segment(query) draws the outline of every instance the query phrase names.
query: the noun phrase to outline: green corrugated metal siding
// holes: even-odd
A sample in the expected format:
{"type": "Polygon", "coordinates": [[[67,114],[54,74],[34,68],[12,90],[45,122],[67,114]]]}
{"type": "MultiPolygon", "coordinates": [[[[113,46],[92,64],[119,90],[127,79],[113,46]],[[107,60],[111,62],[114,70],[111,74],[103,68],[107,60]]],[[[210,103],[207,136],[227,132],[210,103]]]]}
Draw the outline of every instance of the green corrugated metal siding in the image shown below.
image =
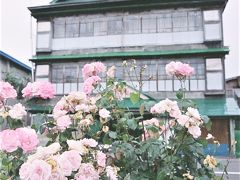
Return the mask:
{"type": "MultiPolygon", "coordinates": [[[[228,117],[237,117],[237,120],[240,120],[240,109],[236,102],[233,98],[207,98],[203,99],[195,99],[193,100],[197,105],[201,114],[203,115],[207,115],[211,117],[225,118],[228,117]]],[[[120,103],[120,107],[124,108],[128,108],[131,110],[138,110],[141,103],[149,101],[153,101],[151,100],[141,100],[141,102],[136,104],[133,104],[130,99],[125,99],[120,103]]],[[[35,113],[39,112],[43,112],[47,113],[51,112],[52,108],[51,106],[42,106],[38,104],[39,105],[33,105],[27,109],[30,110],[28,111],[35,113]]]]}
{"type": "Polygon", "coordinates": [[[229,53],[229,49],[226,47],[224,48],[217,48],[199,49],[195,49],[168,51],[141,51],[121,52],[116,52],[96,53],[83,54],[71,55],[59,55],[41,56],[37,56],[32,58],[31,61],[42,60],[51,60],[70,59],[89,59],[96,58],[94,59],[101,58],[109,58],[120,57],[127,58],[131,57],[131,58],[135,57],[136,58],[143,57],[147,57],[174,56],[189,55],[206,54],[215,54],[220,55],[220,54],[224,55],[229,53]]]}
{"type": "Polygon", "coordinates": [[[204,99],[197,99],[193,100],[197,105],[201,114],[204,114],[213,117],[238,117],[239,119],[240,115],[240,109],[237,103],[234,98],[206,98],[204,99]]]}

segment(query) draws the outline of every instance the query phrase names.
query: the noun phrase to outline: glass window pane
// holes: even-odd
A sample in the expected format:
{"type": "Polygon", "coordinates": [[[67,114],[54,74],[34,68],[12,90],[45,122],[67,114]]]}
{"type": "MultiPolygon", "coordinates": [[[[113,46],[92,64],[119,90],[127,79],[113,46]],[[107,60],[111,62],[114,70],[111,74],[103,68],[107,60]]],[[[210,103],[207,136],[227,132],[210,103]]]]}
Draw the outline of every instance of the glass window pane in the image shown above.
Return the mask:
{"type": "Polygon", "coordinates": [[[207,75],[207,89],[210,90],[222,90],[223,88],[223,76],[222,72],[208,72],[207,75]]]}
{"type": "Polygon", "coordinates": [[[100,21],[98,22],[94,22],[94,35],[98,36],[99,35],[106,35],[107,33],[107,22],[105,21],[100,21]]]}
{"type": "Polygon", "coordinates": [[[171,80],[166,80],[165,83],[165,87],[166,91],[173,91],[173,81],[171,80]]]}
{"type": "Polygon", "coordinates": [[[222,70],[222,62],[220,58],[212,58],[210,59],[206,59],[206,66],[207,70],[222,70]]]}
{"type": "Polygon", "coordinates": [[[77,82],[77,73],[78,75],[77,70],[77,66],[72,66],[72,65],[70,66],[65,66],[64,78],[64,82],[69,82],[74,83],[72,82],[77,82]]]}
{"type": "Polygon", "coordinates": [[[108,23],[108,34],[112,35],[115,34],[121,34],[123,29],[123,27],[122,20],[109,20],[108,23]]]}
{"type": "Polygon", "coordinates": [[[187,17],[187,12],[175,12],[177,13],[173,13],[173,31],[176,32],[183,31],[187,31],[188,22],[187,17]]]}
{"type": "Polygon", "coordinates": [[[124,32],[127,33],[140,33],[141,31],[141,27],[140,18],[138,17],[127,17],[125,18],[124,19],[124,32]]]}
{"type": "Polygon", "coordinates": [[[143,17],[142,20],[142,33],[156,33],[157,31],[156,26],[157,28],[156,17],[143,17]]]}
{"type": "Polygon", "coordinates": [[[217,10],[206,10],[208,11],[204,11],[204,21],[219,21],[220,20],[219,11],[217,10]]]}
{"type": "Polygon", "coordinates": [[[202,26],[203,28],[202,19],[202,15],[200,11],[191,11],[193,12],[189,12],[188,15],[188,30],[191,31],[198,31],[203,29],[202,26]]]}
{"type": "Polygon", "coordinates": [[[221,27],[220,23],[217,23],[213,24],[205,24],[205,40],[221,40],[221,27]]]}
{"type": "Polygon", "coordinates": [[[65,18],[56,18],[55,20],[54,18],[53,25],[53,37],[56,38],[61,38],[65,37],[65,18]]]}
{"type": "Polygon", "coordinates": [[[52,68],[52,83],[60,83],[61,82],[62,84],[63,80],[63,66],[61,65],[53,65],[52,68]]]}
{"type": "Polygon", "coordinates": [[[172,16],[169,12],[168,14],[164,14],[158,15],[157,19],[158,31],[159,32],[171,32],[172,30],[172,16]]]}
{"type": "Polygon", "coordinates": [[[81,22],[80,25],[80,36],[92,36],[93,34],[93,22],[81,22]]]}
{"type": "Polygon", "coordinates": [[[78,23],[77,19],[71,19],[71,21],[67,21],[66,24],[66,37],[71,37],[69,38],[74,37],[78,37],[79,35],[79,21],[78,23]]]}
{"type": "Polygon", "coordinates": [[[49,74],[49,65],[37,65],[36,70],[36,76],[48,76],[49,74]]]}

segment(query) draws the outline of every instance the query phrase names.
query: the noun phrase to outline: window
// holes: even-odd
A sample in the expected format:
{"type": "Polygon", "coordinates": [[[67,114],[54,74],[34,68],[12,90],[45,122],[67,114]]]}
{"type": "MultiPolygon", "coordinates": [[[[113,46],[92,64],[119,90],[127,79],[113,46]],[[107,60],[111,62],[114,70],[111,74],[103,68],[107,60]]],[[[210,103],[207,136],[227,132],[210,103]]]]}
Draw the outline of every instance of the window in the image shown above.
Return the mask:
{"type": "Polygon", "coordinates": [[[118,19],[120,20],[109,20],[108,23],[108,33],[109,35],[120,34],[122,33],[123,27],[122,19],[118,19]]]}
{"type": "Polygon", "coordinates": [[[52,67],[52,71],[51,81],[54,86],[55,86],[56,94],[67,94],[73,91],[78,91],[82,90],[83,78],[82,80],[81,69],[84,67],[82,66],[86,63],[73,63],[75,64],[67,63],[53,63],[51,69],[52,67]]]}
{"type": "Polygon", "coordinates": [[[53,22],[54,25],[53,28],[54,26],[53,30],[54,38],[64,38],[65,36],[65,24],[66,24],[65,22],[65,18],[55,18],[53,22]]]}
{"type": "Polygon", "coordinates": [[[206,59],[206,70],[207,86],[207,90],[223,90],[223,71],[222,60],[219,58],[208,58],[210,59],[206,59]]]}
{"type": "Polygon", "coordinates": [[[158,32],[171,32],[172,30],[172,14],[170,13],[166,14],[162,14],[157,17],[158,32]]]}
{"type": "Polygon", "coordinates": [[[46,21],[42,22],[38,22],[37,27],[37,51],[49,51],[50,47],[50,40],[51,36],[50,38],[51,30],[51,23],[49,21],[46,21]]]}
{"type": "Polygon", "coordinates": [[[93,22],[81,22],[80,25],[80,36],[92,36],[94,31],[93,26],[93,22]]]}
{"type": "Polygon", "coordinates": [[[199,11],[190,11],[192,12],[188,12],[188,30],[191,31],[197,31],[202,30],[202,13],[199,11]]]}
{"type": "MultiPolygon", "coordinates": [[[[175,61],[180,61],[184,63],[188,63],[194,68],[195,72],[190,78],[186,79],[186,84],[185,82],[186,87],[185,87],[187,91],[205,91],[205,66],[204,61],[203,59],[193,60],[182,60],[180,59],[175,61]]],[[[166,74],[165,67],[170,61],[171,60],[160,60],[162,61],[158,61],[158,91],[178,91],[181,87],[179,80],[170,76],[166,74]]]]}
{"type": "Polygon", "coordinates": [[[72,17],[66,19],[66,37],[70,37],[68,38],[74,37],[78,37],[79,35],[79,23],[77,18],[70,18],[72,17]]]}
{"type": "Polygon", "coordinates": [[[49,81],[49,65],[37,65],[36,68],[36,81],[49,81]]]}
{"type": "Polygon", "coordinates": [[[107,22],[105,21],[96,21],[98,22],[94,22],[94,35],[97,36],[103,35],[107,35],[107,22]]]}
{"type": "Polygon", "coordinates": [[[124,33],[130,34],[135,33],[140,33],[141,31],[141,25],[140,18],[137,16],[127,16],[129,17],[125,17],[123,20],[124,24],[124,33]]]}
{"type": "Polygon", "coordinates": [[[187,12],[176,12],[172,14],[173,27],[173,31],[176,32],[187,31],[188,27],[187,12]]]}
{"type": "Polygon", "coordinates": [[[205,41],[215,41],[220,40],[222,39],[221,24],[220,15],[218,10],[208,10],[203,12],[204,16],[204,33],[205,41]]]}
{"type": "Polygon", "coordinates": [[[157,31],[157,18],[155,17],[151,17],[145,16],[147,17],[143,17],[142,20],[142,33],[156,33],[157,31]]]}

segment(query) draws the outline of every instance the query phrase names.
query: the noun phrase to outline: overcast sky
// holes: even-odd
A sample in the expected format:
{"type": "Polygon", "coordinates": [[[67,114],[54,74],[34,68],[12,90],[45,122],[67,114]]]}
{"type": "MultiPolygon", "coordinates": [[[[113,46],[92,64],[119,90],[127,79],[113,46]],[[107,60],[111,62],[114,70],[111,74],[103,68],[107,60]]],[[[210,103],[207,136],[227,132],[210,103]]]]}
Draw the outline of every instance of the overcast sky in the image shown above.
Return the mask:
{"type": "MultiPolygon", "coordinates": [[[[47,4],[52,0],[0,0],[0,50],[1,50],[9,54],[15,58],[29,65],[32,65],[28,60],[35,54],[36,34],[36,23],[35,19],[31,17],[30,12],[27,7],[47,4]]],[[[240,18],[240,4],[239,0],[229,0],[226,8],[223,15],[224,25],[223,23],[224,31],[224,44],[230,47],[230,55],[226,59],[226,78],[235,76],[240,75],[240,48],[239,44],[240,18]]]]}

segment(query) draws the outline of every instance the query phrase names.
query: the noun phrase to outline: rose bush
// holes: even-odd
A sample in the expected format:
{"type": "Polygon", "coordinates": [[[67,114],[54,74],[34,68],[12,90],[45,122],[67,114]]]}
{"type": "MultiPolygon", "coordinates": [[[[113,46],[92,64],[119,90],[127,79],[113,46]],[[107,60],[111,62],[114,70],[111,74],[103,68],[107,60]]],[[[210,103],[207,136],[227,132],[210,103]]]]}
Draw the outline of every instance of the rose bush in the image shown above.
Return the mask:
{"type": "MultiPolygon", "coordinates": [[[[185,80],[195,72],[190,65],[179,62],[172,62],[165,67],[168,75],[175,76],[181,83],[181,89],[177,92],[175,100],[165,99],[158,102],[145,102],[140,98],[143,84],[142,75],[147,67],[144,65],[139,67],[134,60],[128,62],[124,60],[123,64],[128,76],[133,72],[137,76],[139,91],[130,90],[126,82],[117,80],[114,76],[116,70],[114,66],[107,69],[103,63],[97,62],[83,66],[82,75],[85,81],[83,86],[84,92],[72,92],[60,99],[54,107],[52,113],[53,117],[41,126],[41,131],[49,138],[45,147],[40,146],[36,148],[38,142],[35,132],[28,128],[12,126],[12,117],[21,118],[25,109],[19,105],[13,109],[21,109],[13,116],[9,116],[11,107],[4,106],[4,99],[2,103],[3,110],[1,112],[2,119],[7,119],[11,130],[5,130],[0,133],[0,148],[2,156],[6,162],[1,169],[2,179],[13,178],[17,177],[23,180],[47,180],[54,179],[63,180],[67,179],[86,180],[108,179],[141,180],[196,179],[212,179],[217,178],[213,169],[219,165],[214,157],[204,154],[203,148],[208,139],[215,138],[210,134],[204,139],[201,132],[203,128],[209,129],[210,120],[205,116],[201,115],[194,103],[185,98],[185,80]],[[133,112],[123,105],[124,98],[129,98],[133,104],[139,106],[139,113],[133,112]],[[106,86],[102,87],[100,75],[106,75],[106,86]],[[17,167],[13,170],[12,165],[15,161],[16,154],[20,160],[17,167]],[[5,142],[5,137],[12,138],[12,142],[5,142]]],[[[26,97],[34,95],[35,89],[27,87],[23,92],[26,97]]],[[[3,94],[2,97],[13,97],[13,95],[7,95],[3,94]]]]}

